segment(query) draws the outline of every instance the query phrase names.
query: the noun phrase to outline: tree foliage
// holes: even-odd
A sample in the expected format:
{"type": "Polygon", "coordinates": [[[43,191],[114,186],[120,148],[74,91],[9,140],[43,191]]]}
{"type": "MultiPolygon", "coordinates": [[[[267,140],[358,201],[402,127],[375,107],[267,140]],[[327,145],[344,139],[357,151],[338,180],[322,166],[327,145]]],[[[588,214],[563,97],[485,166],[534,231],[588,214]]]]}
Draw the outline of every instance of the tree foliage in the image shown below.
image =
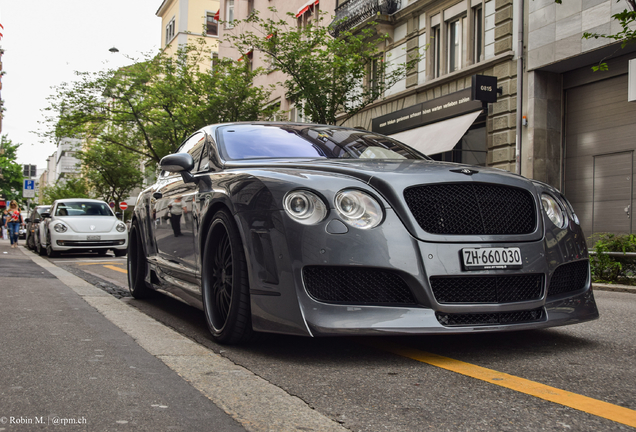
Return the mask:
{"type": "Polygon", "coordinates": [[[120,146],[111,143],[95,142],[76,154],[82,163],[82,173],[92,194],[108,202],[112,201],[120,202],[127,198],[136,186],[142,185],[143,174],[140,168],[141,158],[139,154],[127,150],[120,146]]]}
{"type": "Polygon", "coordinates": [[[49,138],[69,137],[82,137],[89,142],[99,138],[100,143],[117,145],[144,158],[159,162],[162,157],[175,151],[184,139],[195,130],[208,124],[227,121],[256,120],[264,113],[269,114],[263,108],[268,100],[269,91],[252,85],[253,77],[260,71],[250,71],[244,64],[222,59],[211,71],[201,65],[210,62],[210,54],[203,41],[181,47],[175,55],[160,54],[124,68],[93,73],[77,73],[77,81],[60,85],[54,95],[49,98],[49,138]]]}
{"type": "Polygon", "coordinates": [[[373,23],[357,30],[355,34],[348,31],[342,31],[337,38],[331,37],[323,15],[312,24],[299,27],[293,14],[288,14],[288,19],[262,19],[256,11],[246,19],[232,22],[236,32],[228,36],[229,42],[243,54],[252,51],[264,54],[269,60],[273,68],[279,69],[288,76],[282,84],[286,91],[286,97],[295,104],[313,122],[327,124],[342,123],[381,97],[385,91],[404,78],[406,71],[415,66],[419,56],[411,57],[408,62],[388,68],[381,57],[382,52],[377,46],[383,46],[388,36],[384,34],[377,34],[373,23]],[[370,85],[365,85],[365,79],[375,66],[377,79],[370,85]]]}
{"type": "Polygon", "coordinates": [[[23,175],[22,165],[16,162],[17,154],[17,150],[21,144],[15,144],[5,135],[1,135],[0,140],[0,193],[7,201],[16,200],[20,201],[22,199],[23,175]]]}
{"type": "Polygon", "coordinates": [[[43,201],[39,204],[52,204],[55,200],[71,198],[92,198],[86,181],[82,178],[62,178],[57,180],[56,185],[44,187],[42,192],[43,194],[43,201]]]}

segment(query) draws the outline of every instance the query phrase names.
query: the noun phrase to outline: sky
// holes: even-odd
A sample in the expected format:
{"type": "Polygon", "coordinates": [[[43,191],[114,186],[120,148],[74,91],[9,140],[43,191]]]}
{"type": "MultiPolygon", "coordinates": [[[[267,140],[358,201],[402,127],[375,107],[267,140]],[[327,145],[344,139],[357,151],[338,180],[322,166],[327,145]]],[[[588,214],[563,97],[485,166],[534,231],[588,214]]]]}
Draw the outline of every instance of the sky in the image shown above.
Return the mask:
{"type": "Polygon", "coordinates": [[[46,125],[42,124],[46,115],[43,111],[48,105],[47,98],[55,91],[52,87],[75,80],[75,71],[88,72],[117,68],[134,63],[128,57],[139,60],[146,53],[157,53],[161,42],[161,19],[155,15],[163,0],[0,0],[0,23],[4,28],[1,32],[0,46],[4,51],[2,58],[3,71],[1,95],[5,110],[2,122],[2,134],[7,136],[12,142],[22,144],[18,151],[18,164],[36,164],[38,169],[46,168],[46,159],[57,149],[53,142],[44,141],[37,135],[38,131],[44,132],[46,125]],[[108,52],[111,47],[119,48],[119,53],[108,52]]]}

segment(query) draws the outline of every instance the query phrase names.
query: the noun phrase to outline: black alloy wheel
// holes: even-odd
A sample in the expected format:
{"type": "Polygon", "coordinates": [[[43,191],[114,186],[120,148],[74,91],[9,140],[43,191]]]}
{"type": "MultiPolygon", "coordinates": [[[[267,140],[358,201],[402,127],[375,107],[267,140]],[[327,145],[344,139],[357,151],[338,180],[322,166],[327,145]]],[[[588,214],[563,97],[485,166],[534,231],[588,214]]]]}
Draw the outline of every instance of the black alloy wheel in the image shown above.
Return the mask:
{"type": "Polygon", "coordinates": [[[207,323],[213,338],[220,343],[227,344],[236,344],[246,342],[252,339],[254,334],[251,323],[249,288],[247,266],[242,242],[234,221],[230,213],[224,209],[216,213],[210,226],[204,248],[202,272],[202,283],[203,305],[207,323]]]}
{"type": "Polygon", "coordinates": [[[132,225],[129,234],[128,254],[127,261],[127,267],[129,290],[132,296],[137,299],[141,299],[150,297],[154,291],[146,284],[145,279],[147,268],[147,261],[141,241],[141,236],[138,222],[135,220],[132,225]]]}

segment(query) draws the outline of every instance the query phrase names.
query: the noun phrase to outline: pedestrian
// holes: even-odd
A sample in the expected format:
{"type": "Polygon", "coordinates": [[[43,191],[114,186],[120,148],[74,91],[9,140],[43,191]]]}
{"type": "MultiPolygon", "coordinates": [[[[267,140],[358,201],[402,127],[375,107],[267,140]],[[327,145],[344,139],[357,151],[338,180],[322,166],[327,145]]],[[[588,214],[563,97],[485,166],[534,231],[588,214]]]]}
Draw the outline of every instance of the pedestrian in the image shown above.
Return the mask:
{"type": "Polygon", "coordinates": [[[20,211],[18,204],[15,200],[12,200],[9,207],[5,224],[9,231],[9,236],[11,243],[11,248],[18,248],[19,229],[23,223],[22,217],[20,211]]]}
{"type": "Polygon", "coordinates": [[[184,203],[182,201],[182,196],[177,196],[174,200],[170,202],[168,206],[170,214],[170,218],[171,224],[175,237],[182,236],[180,225],[181,216],[187,212],[187,207],[184,207],[184,203]]]}
{"type": "Polygon", "coordinates": [[[2,239],[5,240],[8,238],[7,227],[6,228],[7,216],[7,211],[5,208],[2,213],[1,227],[2,231],[2,239]]]}

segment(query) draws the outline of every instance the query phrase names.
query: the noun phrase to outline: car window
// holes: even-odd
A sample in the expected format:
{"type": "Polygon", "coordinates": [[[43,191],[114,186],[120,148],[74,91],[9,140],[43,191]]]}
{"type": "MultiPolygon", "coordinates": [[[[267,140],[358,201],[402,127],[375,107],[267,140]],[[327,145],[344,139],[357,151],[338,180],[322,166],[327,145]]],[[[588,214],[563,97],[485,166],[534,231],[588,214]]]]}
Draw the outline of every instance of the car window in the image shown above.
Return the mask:
{"type": "Polygon", "coordinates": [[[188,151],[192,157],[194,161],[194,167],[193,171],[195,172],[201,170],[200,163],[203,157],[204,152],[207,154],[205,143],[206,142],[204,134],[198,134],[193,137],[193,139],[196,139],[195,145],[188,151]]]}
{"type": "Polygon", "coordinates": [[[110,208],[106,203],[92,202],[82,202],[79,201],[75,202],[64,202],[57,205],[55,212],[55,216],[114,216],[110,208]]]}
{"type": "Polygon", "coordinates": [[[234,160],[266,158],[316,158],[359,159],[428,159],[423,155],[409,147],[388,137],[364,130],[314,125],[288,124],[250,124],[245,125],[229,125],[218,129],[219,147],[224,158],[234,160]]]}
{"type": "Polygon", "coordinates": [[[50,211],[50,207],[42,207],[44,208],[39,208],[34,211],[34,218],[42,218],[42,213],[48,212],[50,211]]]}

